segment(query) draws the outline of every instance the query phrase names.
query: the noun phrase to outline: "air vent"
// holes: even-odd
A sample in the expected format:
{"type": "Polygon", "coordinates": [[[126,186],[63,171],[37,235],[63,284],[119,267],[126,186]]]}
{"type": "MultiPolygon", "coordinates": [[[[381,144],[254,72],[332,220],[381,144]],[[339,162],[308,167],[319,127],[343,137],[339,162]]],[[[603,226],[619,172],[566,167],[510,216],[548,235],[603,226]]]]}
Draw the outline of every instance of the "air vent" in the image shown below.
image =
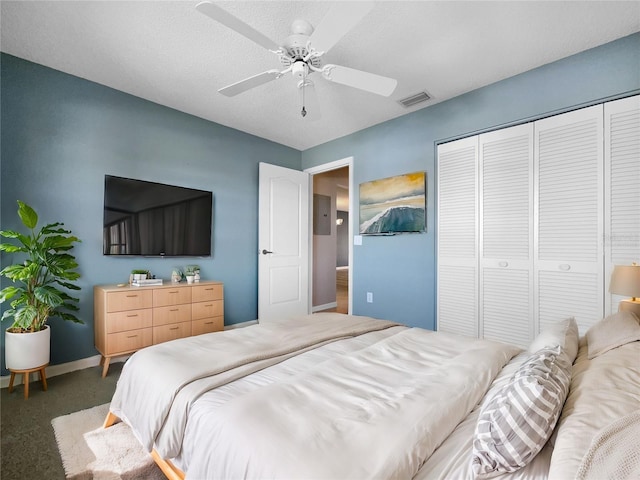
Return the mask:
{"type": "Polygon", "coordinates": [[[427,93],[423,91],[400,100],[398,102],[407,108],[426,101],[431,98],[427,93]]]}

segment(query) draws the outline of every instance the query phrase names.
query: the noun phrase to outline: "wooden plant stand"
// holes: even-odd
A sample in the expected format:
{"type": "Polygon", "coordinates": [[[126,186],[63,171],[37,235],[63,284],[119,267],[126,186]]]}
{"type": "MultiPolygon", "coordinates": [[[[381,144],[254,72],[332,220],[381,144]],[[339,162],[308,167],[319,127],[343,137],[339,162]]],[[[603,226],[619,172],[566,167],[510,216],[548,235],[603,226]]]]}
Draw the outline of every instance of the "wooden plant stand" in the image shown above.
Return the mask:
{"type": "Polygon", "coordinates": [[[45,369],[48,365],[48,362],[47,364],[37,367],[29,369],[20,370],[16,369],[8,369],[11,373],[8,391],[10,394],[13,390],[13,385],[16,374],[23,374],[24,394],[24,398],[28,400],[29,393],[30,373],[35,372],[39,372],[44,392],[47,391],[47,385],[45,369]]]}

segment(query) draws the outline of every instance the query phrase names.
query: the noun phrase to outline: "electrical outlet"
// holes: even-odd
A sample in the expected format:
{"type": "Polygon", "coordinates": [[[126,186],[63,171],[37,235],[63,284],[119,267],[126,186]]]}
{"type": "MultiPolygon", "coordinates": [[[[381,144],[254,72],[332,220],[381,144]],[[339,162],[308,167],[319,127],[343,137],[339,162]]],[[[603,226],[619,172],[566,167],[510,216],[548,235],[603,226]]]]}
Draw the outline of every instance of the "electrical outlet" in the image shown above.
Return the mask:
{"type": "Polygon", "coordinates": [[[367,303],[373,303],[373,293],[371,292],[367,292],[367,303]]]}

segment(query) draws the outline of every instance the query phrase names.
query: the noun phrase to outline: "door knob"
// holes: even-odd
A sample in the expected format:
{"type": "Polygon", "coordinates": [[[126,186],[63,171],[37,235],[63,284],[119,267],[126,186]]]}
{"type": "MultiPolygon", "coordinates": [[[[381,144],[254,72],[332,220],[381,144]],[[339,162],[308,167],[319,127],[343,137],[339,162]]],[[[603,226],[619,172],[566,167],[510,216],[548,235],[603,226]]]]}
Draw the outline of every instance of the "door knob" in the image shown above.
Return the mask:
{"type": "Polygon", "coordinates": [[[270,254],[274,253],[271,251],[269,251],[265,249],[263,249],[262,252],[263,255],[270,254]]]}

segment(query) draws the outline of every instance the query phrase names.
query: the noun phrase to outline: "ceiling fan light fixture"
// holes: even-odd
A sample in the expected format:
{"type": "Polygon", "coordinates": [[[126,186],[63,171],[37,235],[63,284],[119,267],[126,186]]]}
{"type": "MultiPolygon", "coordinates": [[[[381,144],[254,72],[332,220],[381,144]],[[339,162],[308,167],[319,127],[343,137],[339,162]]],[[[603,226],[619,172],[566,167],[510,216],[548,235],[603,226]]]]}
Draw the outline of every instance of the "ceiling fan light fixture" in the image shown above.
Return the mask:
{"type": "Polygon", "coordinates": [[[300,78],[300,79],[304,80],[307,76],[309,72],[309,67],[304,61],[300,60],[295,62],[291,67],[291,71],[294,77],[300,78]]]}

